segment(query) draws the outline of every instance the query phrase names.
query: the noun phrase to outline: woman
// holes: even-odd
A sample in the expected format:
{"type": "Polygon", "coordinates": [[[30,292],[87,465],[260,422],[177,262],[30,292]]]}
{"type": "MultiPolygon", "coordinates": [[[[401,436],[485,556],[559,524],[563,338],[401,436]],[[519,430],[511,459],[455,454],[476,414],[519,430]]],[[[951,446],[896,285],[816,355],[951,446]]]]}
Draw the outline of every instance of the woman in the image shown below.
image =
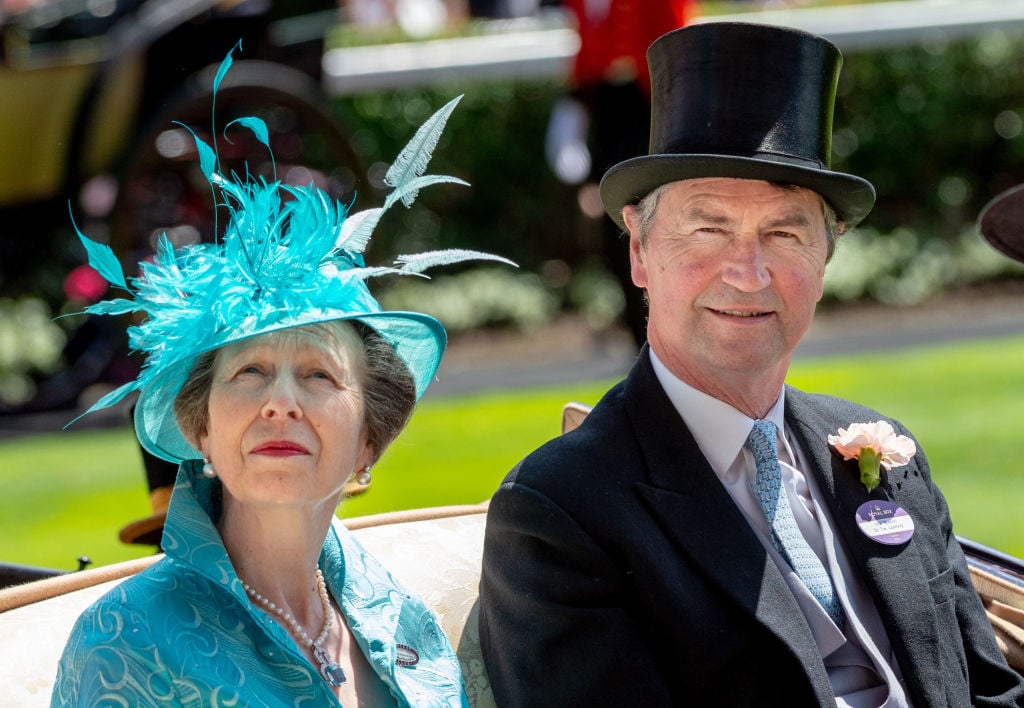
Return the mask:
{"type": "MultiPolygon", "coordinates": [[[[226,705],[467,706],[457,658],[436,619],[419,599],[412,597],[362,548],[333,515],[347,482],[369,484],[370,468],[408,420],[416,401],[435,374],[446,339],[439,321],[418,312],[383,312],[363,281],[381,272],[418,272],[431,265],[488,255],[462,251],[403,257],[395,268],[365,268],[361,256],[381,209],[351,215],[314,187],[296,188],[251,179],[239,184],[218,173],[215,150],[196,138],[205,174],[232,212],[222,242],[175,250],[165,241],[133,282],[134,299],[101,303],[88,310],[104,314],[143,311],[148,318],[130,331],[133,347],[148,354],[140,378],[97,403],[93,409],[110,405],[137,389],[135,429],[144,448],[164,459],[181,462],[164,529],[164,558],[110,592],[82,614],[67,643],[54,688],[52,705],[226,705]]],[[[384,208],[399,198],[410,202],[419,187],[449,178],[420,176],[455,100],[428,121],[396,161],[386,180],[395,188],[384,208]]],[[[111,251],[79,234],[94,267],[116,286],[129,288],[111,251]]],[[[258,135],[258,119],[239,121],[258,135]]]]}

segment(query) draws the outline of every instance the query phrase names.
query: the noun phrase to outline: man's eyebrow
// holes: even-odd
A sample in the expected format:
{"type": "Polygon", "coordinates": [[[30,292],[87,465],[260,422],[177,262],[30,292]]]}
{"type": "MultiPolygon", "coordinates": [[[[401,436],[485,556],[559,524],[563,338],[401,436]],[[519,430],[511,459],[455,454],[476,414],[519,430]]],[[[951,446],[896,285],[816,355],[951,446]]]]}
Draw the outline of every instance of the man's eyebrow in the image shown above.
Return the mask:
{"type": "Polygon", "coordinates": [[[729,223],[730,219],[727,215],[720,212],[713,212],[707,211],[701,207],[698,206],[687,209],[683,214],[684,220],[693,220],[707,222],[714,224],[724,224],[729,223]]]}
{"type": "MultiPolygon", "coordinates": [[[[810,220],[803,211],[795,210],[771,219],[765,224],[765,228],[796,227],[810,227],[810,220]]],[[[697,206],[686,210],[682,217],[687,220],[695,220],[719,225],[729,223],[732,219],[725,213],[708,211],[701,207],[697,206]]]]}
{"type": "Polygon", "coordinates": [[[810,227],[810,221],[806,214],[801,211],[793,211],[770,220],[765,224],[766,228],[793,227],[810,227]]]}

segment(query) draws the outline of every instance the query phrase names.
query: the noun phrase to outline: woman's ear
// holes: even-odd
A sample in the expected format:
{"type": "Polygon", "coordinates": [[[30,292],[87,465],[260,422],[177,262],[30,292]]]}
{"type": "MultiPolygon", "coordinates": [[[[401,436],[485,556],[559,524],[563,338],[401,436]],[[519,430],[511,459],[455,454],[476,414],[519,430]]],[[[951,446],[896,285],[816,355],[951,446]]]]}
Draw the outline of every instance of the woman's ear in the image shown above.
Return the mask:
{"type": "Polygon", "coordinates": [[[378,459],[374,445],[368,442],[365,442],[357,459],[357,464],[356,469],[359,470],[374,466],[378,459]]]}
{"type": "Polygon", "coordinates": [[[342,498],[351,498],[364,492],[370,487],[371,479],[370,468],[376,463],[377,459],[374,447],[370,443],[365,443],[356,459],[356,466],[343,488],[342,493],[342,498]]]}

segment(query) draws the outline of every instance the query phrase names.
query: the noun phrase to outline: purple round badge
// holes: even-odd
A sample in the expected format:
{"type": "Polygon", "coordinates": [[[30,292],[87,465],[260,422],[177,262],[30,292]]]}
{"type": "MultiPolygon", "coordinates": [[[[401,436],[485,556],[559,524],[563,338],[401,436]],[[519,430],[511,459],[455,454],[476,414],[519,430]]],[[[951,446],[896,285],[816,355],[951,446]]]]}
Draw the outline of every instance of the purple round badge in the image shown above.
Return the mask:
{"type": "Polygon", "coordinates": [[[874,541],[888,545],[897,545],[905,543],[911,538],[914,532],[914,522],[906,510],[894,503],[882,500],[873,500],[864,503],[857,509],[856,520],[862,532],[874,541]]]}

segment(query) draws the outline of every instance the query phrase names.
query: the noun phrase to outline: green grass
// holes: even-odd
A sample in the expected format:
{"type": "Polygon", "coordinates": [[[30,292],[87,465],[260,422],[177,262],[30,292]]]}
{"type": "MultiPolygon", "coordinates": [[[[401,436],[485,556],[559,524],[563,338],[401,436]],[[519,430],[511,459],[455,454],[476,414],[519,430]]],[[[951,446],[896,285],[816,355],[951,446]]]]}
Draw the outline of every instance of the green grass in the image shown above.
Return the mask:
{"type": "Polygon", "coordinates": [[[1024,481],[1020,453],[1020,430],[1024,423],[1024,337],[1012,337],[847,358],[802,362],[793,367],[789,382],[805,390],[831,393],[861,402],[900,420],[913,431],[927,455],[935,478],[946,496],[957,533],[1024,558],[1024,481]]]}
{"type": "MultiPolygon", "coordinates": [[[[1024,422],[1024,336],[876,354],[796,361],[789,382],[808,391],[826,392],[853,399],[900,419],[918,436],[950,504],[957,532],[1020,557],[1024,554],[1024,475],[1020,472],[1018,431],[1024,422]]],[[[149,513],[148,493],[132,432],[127,429],[64,432],[0,442],[0,560],[62,568],[74,568],[76,556],[88,554],[98,565],[145,555],[149,549],[121,544],[116,531],[126,523],[149,513]]],[[[561,405],[570,399],[593,404],[613,381],[606,381],[423,401],[408,428],[376,468],[370,492],[343,504],[342,515],[351,516],[428,505],[474,503],[488,498],[507,470],[523,455],[558,432],[561,405]]]]}

